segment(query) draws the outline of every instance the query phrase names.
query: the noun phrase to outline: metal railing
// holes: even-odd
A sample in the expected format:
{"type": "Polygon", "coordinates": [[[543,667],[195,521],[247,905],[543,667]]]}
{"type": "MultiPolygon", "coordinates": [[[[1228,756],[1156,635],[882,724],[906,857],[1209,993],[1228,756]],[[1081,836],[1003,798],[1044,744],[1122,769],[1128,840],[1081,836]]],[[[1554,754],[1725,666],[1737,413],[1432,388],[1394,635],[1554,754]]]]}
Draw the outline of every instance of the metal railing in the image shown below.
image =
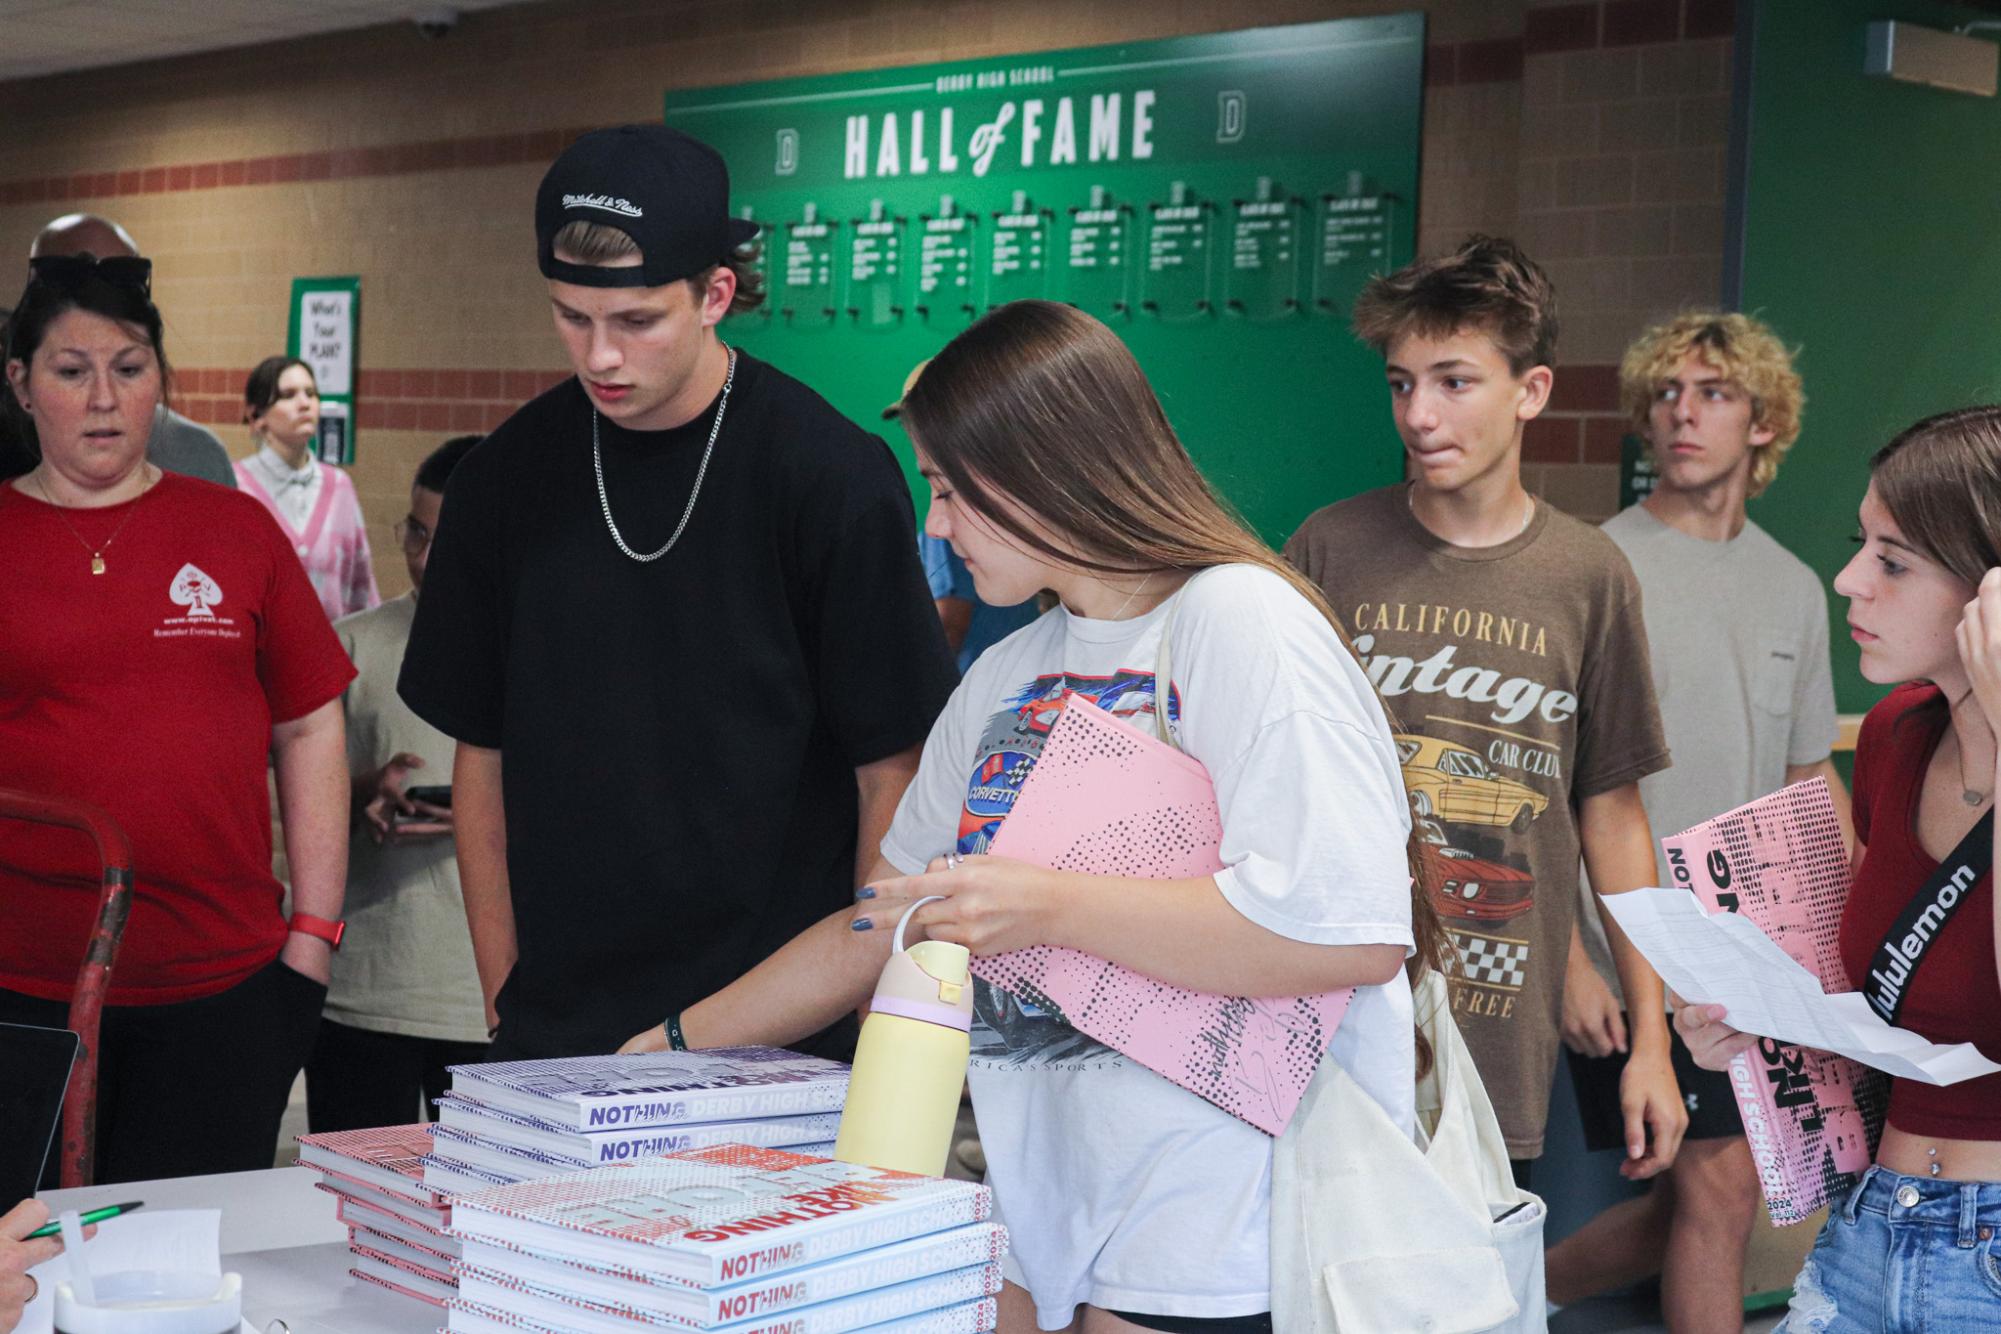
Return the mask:
{"type": "Polygon", "coordinates": [[[106,813],[87,804],[0,788],[0,818],[77,830],[91,837],[98,853],[101,891],[96,918],[70,1000],[68,1026],[80,1037],[80,1052],[64,1097],[61,1141],[60,1184],[63,1188],[93,1184],[101,1016],[111,974],[131,906],[133,881],[131,848],[125,834],[106,813]]]}

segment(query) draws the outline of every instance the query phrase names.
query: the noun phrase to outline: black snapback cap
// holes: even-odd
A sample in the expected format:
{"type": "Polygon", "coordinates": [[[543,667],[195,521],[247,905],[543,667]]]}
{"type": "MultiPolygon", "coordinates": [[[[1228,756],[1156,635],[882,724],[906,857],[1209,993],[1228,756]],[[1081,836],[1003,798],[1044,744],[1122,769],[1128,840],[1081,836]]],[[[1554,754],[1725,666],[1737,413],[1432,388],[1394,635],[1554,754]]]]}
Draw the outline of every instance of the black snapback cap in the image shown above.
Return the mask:
{"type": "Polygon", "coordinates": [[[539,271],[548,279],[595,287],[657,287],[695,275],[715,265],[758,233],[757,223],[730,217],[728,169],[715,149],[663,124],[636,124],[591,131],[573,143],[553,162],[538,188],[535,213],[539,271]],[[555,258],[552,241],[564,226],[577,220],[606,225],[626,233],[638,245],[643,263],[637,266],[574,265],[555,258]]]}

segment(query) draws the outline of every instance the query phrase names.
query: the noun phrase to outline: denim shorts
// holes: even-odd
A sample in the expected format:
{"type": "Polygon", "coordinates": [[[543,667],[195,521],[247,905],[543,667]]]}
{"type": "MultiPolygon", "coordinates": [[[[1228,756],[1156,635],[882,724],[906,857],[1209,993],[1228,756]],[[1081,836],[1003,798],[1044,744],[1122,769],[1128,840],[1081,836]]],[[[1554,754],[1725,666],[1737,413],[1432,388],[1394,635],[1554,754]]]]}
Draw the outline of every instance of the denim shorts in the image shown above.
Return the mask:
{"type": "Polygon", "coordinates": [[[1846,1199],[1830,1213],[1797,1279],[1787,1317],[1776,1329],[1787,1334],[1957,1334],[2001,1330],[2001,1183],[1968,1183],[1904,1176],[1873,1165],[1846,1199]]]}

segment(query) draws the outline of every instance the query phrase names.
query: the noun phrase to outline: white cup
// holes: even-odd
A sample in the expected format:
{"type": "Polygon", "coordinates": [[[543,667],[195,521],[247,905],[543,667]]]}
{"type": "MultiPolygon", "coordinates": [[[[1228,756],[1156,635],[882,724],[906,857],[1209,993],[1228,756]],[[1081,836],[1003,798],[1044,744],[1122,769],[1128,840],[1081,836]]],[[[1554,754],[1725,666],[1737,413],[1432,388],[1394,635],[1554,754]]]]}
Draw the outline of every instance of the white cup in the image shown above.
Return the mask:
{"type": "Polygon", "coordinates": [[[68,1280],[56,1284],[54,1326],[58,1334],[236,1334],[241,1322],[241,1276],[235,1272],[219,1275],[181,1271],[131,1270],[92,1274],[95,1300],[88,1303],[77,1296],[68,1280]]]}

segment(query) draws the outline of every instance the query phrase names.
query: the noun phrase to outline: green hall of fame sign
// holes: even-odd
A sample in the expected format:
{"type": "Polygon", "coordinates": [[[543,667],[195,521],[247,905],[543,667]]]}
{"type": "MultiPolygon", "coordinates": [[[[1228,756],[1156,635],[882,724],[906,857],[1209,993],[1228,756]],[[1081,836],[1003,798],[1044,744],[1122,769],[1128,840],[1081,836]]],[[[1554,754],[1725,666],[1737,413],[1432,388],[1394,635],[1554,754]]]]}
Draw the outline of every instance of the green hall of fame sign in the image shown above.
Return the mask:
{"type": "MultiPolygon", "coordinates": [[[[665,99],[665,121],[715,146],[729,162],[736,209],[762,226],[766,308],[726,322],[724,336],[805,381],[856,420],[872,425],[909,370],[989,308],[1025,297],[1067,301],[1108,322],[1132,348],[1203,471],[1271,541],[1282,541],[1312,508],[1403,476],[1379,361],[1346,327],[1352,298],[1368,276],[1409,260],[1414,242],[1424,24],[1416,13],[676,92],[665,99]]],[[[889,432],[921,495],[907,441],[889,432]]]]}

